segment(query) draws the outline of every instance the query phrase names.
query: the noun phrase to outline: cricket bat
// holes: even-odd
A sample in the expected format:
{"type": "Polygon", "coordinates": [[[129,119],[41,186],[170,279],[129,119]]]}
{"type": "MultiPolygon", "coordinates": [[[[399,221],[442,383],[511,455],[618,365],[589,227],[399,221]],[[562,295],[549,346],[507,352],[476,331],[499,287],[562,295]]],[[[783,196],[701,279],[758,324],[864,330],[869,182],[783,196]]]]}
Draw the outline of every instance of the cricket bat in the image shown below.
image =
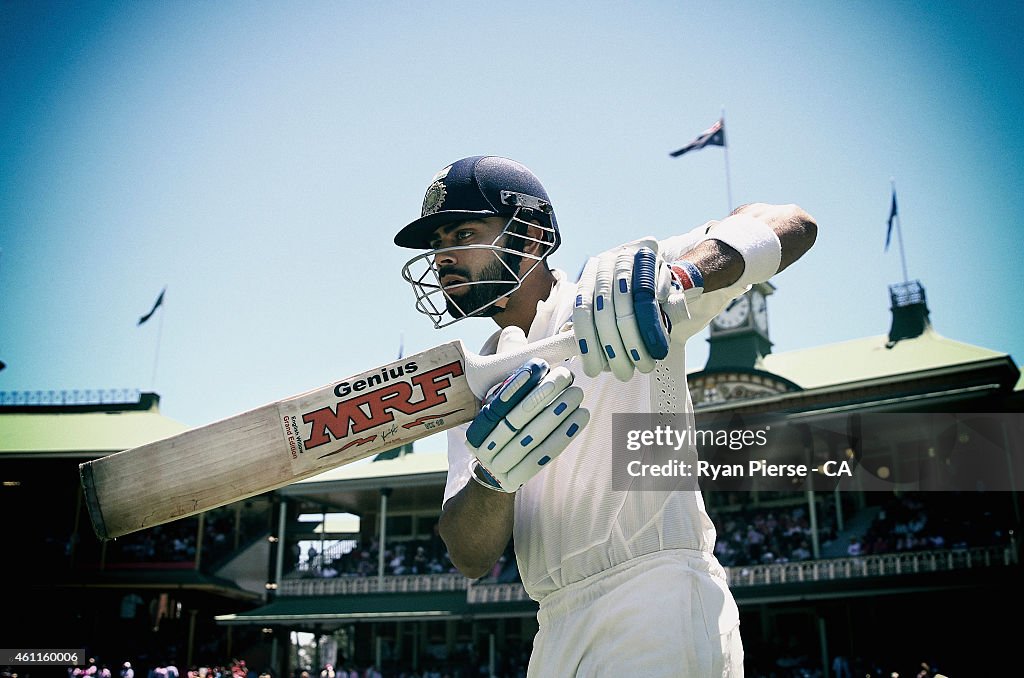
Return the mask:
{"type": "Polygon", "coordinates": [[[488,389],[531,358],[542,358],[554,365],[577,354],[579,348],[571,330],[530,345],[517,352],[488,356],[475,355],[456,340],[323,387],[157,441],[79,465],[86,504],[97,536],[105,540],[203,512],[268,491],[471,421],[479,413],[480,401],[488,389]]]}

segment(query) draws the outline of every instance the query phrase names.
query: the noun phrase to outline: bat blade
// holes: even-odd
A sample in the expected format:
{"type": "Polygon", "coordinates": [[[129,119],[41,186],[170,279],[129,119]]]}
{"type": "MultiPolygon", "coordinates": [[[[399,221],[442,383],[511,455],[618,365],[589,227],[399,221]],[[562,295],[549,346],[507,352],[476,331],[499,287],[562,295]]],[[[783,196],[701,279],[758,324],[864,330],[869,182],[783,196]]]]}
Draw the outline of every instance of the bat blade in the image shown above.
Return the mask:
{"type": "Polygon", "coordinates": [[[347,379],[155,442],[80,464],[80,473],[85,499],[95,532],[100,539],[110,539],[226,505],[411,442],[472,420],[479,411],[479,399],[490,387],[531,357],[541,357],[554,364],[575,354],[577,342],[571,331],[530,345],[518,352],[484,357],[469,352],[456,340],[347,379]]]}

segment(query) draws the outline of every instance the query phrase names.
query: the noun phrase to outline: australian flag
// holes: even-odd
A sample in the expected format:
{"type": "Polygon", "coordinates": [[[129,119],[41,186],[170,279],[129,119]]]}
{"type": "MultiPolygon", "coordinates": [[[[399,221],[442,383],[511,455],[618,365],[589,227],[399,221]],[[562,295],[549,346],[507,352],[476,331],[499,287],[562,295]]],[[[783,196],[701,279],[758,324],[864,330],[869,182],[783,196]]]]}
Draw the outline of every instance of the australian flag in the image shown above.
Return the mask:
{"type": "Polygon", "coordinates": [[[683,147],[670,153],[670,157],[678,157],[689,151],[701,149],[708,145],[725,146],[724,122],[720,119],[696,138],[683,147]]]}

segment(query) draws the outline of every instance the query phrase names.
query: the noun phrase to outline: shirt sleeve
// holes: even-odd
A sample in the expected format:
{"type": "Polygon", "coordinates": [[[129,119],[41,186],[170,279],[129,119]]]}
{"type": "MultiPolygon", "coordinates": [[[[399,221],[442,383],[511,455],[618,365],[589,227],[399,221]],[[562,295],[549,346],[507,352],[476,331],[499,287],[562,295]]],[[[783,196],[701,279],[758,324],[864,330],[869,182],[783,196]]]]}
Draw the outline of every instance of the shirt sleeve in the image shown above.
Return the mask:
{"type": "MultiPolygon", "coordinates": [[[[448,451],[448,473],[442,506],[451,498],[460,492],[471,479],[473,455],[468,448],[466,438],[469,423],[452,428],[447,431],[448,451]]],[[[484,343],[479,351],[479,355],[491,355],[495,353],[500,330],[490,336],[484,343]]]]}
{"type": "Polygon", "coordinates": [[[464,424],[447,431],[448,445],[448,473],[442,506],[451,498],[460,492],[471,479],[473,456],[466,445],[466,432],[469,425],[464,424]]]}

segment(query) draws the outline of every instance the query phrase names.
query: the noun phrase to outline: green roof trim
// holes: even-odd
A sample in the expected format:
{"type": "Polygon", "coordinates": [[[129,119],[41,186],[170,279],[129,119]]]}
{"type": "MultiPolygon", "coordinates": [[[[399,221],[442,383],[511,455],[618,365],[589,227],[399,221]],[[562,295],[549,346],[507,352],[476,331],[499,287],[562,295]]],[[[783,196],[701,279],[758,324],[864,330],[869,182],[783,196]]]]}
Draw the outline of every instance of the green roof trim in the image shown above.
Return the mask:
{"type": "Polygon", "coordinates": [[[220,597],[242,601],[252,604],[257,604],[263,600],[261,595],[241,588],[234,581],[192,569],[179,568],[171,569],[111,569],[80,572],[66,580],[48,584],[52,586],[129,589],[186,590],[206,593],[220,597]]]}

